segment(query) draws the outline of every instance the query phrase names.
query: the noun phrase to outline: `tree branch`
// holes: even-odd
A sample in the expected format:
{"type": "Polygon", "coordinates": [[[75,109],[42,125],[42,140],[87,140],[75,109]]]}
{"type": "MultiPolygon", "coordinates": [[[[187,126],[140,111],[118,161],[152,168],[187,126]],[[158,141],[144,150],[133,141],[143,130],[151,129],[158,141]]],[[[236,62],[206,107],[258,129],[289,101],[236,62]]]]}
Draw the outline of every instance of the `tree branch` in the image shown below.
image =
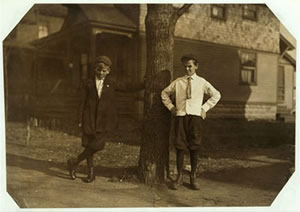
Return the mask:
{"type": "Polygon", "coordinates": [[[176,15],[176,19],[177,19],[185,12],[194,4],[184,4],[183,6],[178,9],[177,8],[176,15]]]}

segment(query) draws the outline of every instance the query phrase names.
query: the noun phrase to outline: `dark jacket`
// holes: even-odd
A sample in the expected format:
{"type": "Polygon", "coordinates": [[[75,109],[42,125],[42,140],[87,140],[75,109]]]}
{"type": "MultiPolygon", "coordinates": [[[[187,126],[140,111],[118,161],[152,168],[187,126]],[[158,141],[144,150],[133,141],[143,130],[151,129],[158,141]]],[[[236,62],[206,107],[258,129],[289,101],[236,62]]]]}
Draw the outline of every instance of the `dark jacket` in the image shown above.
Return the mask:
{"type": "Polygon", "coordinates": [[[116,91],[137,91],[143,89],[143,84],[140,83],[137,85],[131,83],[117,82],[113,77],[107,76],[104,81],[101,96],[100,98],[98,97],[95,79],[88,80],[84,87],[83,86],[82,101],[79,111],[79,122],[82,123],[82,129],[84,134],[89,135],[94,135],[98,133],[108,132],[116,129],[118,122],[117,104],[116,97],[116,91]]]}

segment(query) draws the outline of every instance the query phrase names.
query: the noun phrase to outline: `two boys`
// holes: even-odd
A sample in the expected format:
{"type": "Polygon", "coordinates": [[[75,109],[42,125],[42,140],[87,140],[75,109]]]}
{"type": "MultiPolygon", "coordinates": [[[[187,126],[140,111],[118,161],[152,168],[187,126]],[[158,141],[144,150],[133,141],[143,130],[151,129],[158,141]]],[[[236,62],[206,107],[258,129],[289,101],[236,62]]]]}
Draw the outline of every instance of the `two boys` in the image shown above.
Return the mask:
{"type": "MultiPolygon", "coordinates": [[[[175,117],[175,134],[176,162],[178,175],[172,187],[177,190],[183,181],[184,150],[190,150],[191,171],[190,178],[191,187],[196,190],[199,190],[199,186],[196,181],[196,174],[199,149],[201,142],[203,121],[206,117],[206,112],[215,106],[221,97],[220,93],[207,81],[195,73],[198,68],[198,61],[194,55],[186,55],[180,58],[185,70],[185,76],[176,79],[161,92],[162,103],[168,108],[175,117]],[[205,94],[211,96],[203,105],[203,98],[205,94]],[[171,95],[175,95],[176,102],[174,106],[170,97],[171,95]]],[[[117,112],[115,107],[115,90],[123,90],[120,85],[108,77],[112,63],[108,57],[101,56],[96,59],[95,68],[95,78],[90,80],[85,87],[83,95],[83,103],[80,110],[81,112],[79,117],[80,125],[83,129],[82,144],[85,148],[83,152],[78,155],[76,159],[70,159],[68,162],[68,168],[71,179],[76,179],[76,169],[81,161],[87,160],[89,172],[85,181],[89,183],[95,180],[95,174],[93,168],[93,155],[98,151],[103,149],[105,144],[105,138],[108,132],[115,129],[117,112]]],[[[140,89],[144,86],[133,86],[140,89]]],[[[133,88],[132,90],[140,90],[133,88]]]]}

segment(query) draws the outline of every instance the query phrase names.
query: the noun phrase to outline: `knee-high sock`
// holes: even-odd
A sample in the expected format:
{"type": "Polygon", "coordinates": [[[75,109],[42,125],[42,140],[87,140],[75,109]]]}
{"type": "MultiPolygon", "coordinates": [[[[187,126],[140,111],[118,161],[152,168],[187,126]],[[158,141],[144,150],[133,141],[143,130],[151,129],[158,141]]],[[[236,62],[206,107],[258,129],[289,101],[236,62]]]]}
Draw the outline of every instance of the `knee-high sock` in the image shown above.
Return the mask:
{"type": "Polygon", "coordinates": [[[190,154],[191,170],[191,174],[196,174],[197,166],[199,151],[197,150],[192,150],[191,152],[190,150],[190,154]]]}
{"type": "Polygon", "coordinates": [[[87,161],[88,168],[89,167],[93,167],[93,156],[95,152],[98,152],[95,150],[93,150],[89,148],[85,148],[82,153],[79,154],[77,158],[77,161],[75,162],[76,164],[74,165],[79,165],[79,163],[86,159],[87,161]]]}
{"type": "Polygon", "coordinates": [[[176,155],[176,159],[177,169],[178,173],[182,173],[183,169],[184,159],[184,150],[177,150],[176,155]]]}
{"type": "Polygon", "coordinates": [[[94,167],[93,160],[94,153],[97,151],[91,151],[88,157],[87,158],[87,167],[90,169],[94,167]]]}

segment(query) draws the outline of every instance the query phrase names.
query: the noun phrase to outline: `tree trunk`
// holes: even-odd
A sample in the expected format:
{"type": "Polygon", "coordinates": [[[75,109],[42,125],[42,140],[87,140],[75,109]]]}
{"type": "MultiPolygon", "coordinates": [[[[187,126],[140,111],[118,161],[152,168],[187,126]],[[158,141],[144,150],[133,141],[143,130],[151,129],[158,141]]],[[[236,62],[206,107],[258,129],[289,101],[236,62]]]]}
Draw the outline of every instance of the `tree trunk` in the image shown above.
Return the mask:
{"type": "Polygon", "coordinates": [[[139,179],[150,185],[164,183],[167,172],[168,175],[169,149],[170,112],[166,109],[162,103],[160,95],[162,89],[164,89],[170,82],[173,71],[174,33],[175,29],[175,25],[178,19],[191,5],[185,5],[179,9],[175,9],[172,4],[149,4],[147,6],[148,10],[145,22],[146,28],[147,56],[146,86],[145,90],[144,109],[144,121],[142,142],[140,152],[138,175],[139,179]]]}

